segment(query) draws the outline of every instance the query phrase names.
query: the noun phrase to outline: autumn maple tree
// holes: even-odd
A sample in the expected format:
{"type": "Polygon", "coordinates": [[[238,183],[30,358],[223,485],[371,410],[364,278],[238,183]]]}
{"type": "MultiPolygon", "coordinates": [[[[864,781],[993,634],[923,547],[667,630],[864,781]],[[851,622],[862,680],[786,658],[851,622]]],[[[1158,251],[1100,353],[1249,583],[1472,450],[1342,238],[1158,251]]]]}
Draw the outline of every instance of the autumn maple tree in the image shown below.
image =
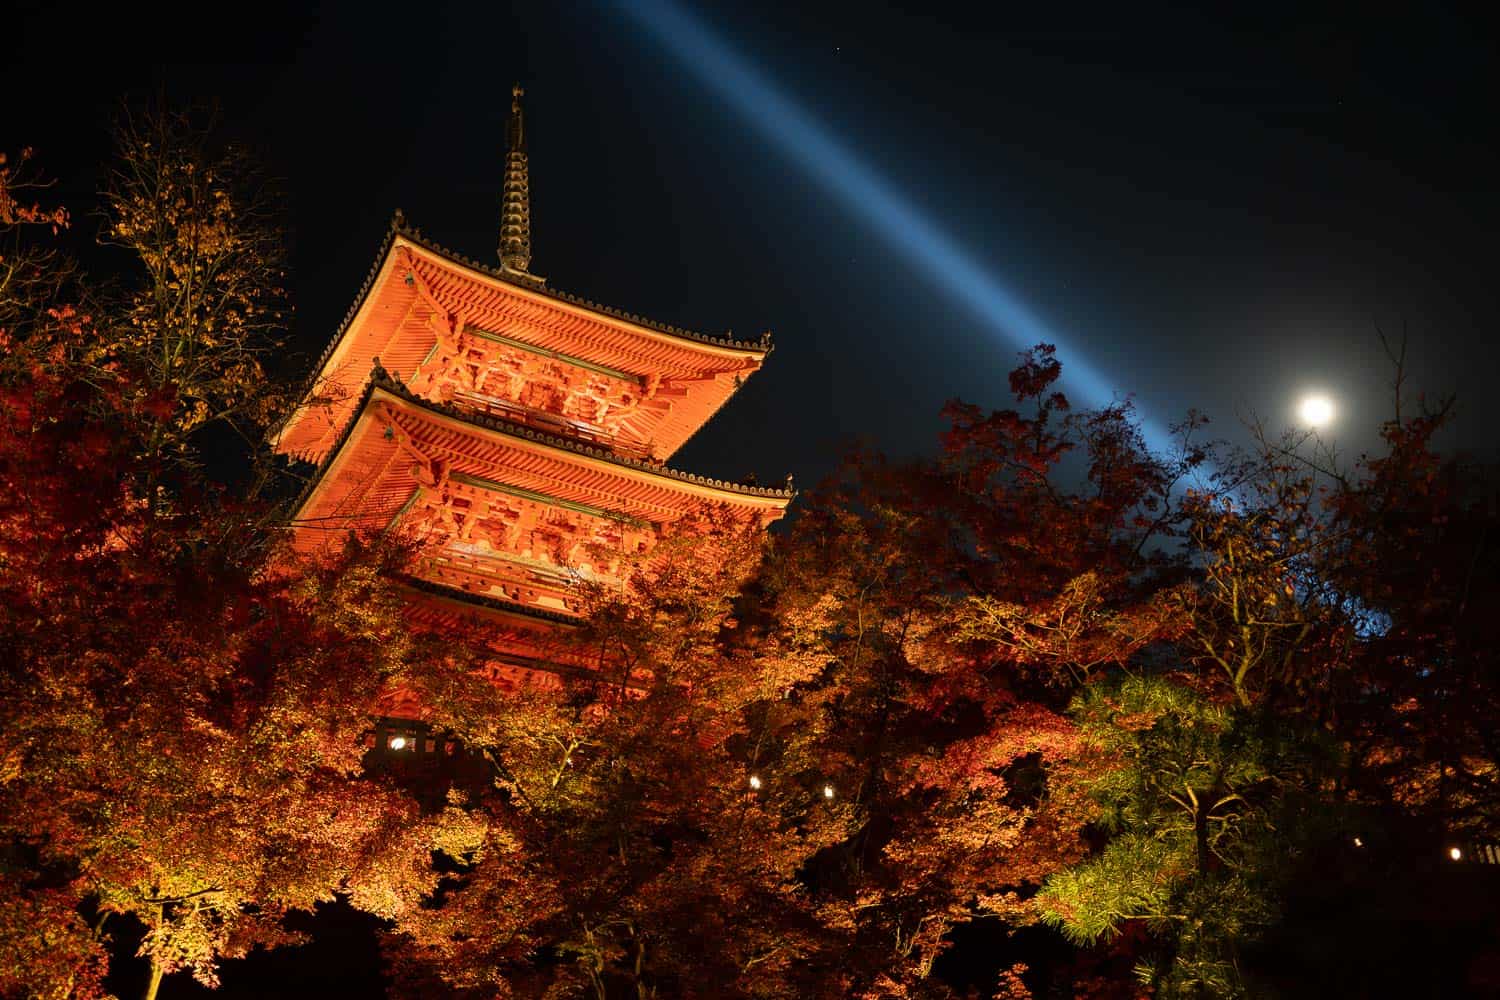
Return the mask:
{"type": "MultiPolygon", "coordinates": [[[[1172,462],[1148,454],[1127,406],[1075,414],[1055,385],[1061,368],[1046,346],[1025,354],[1011,381],[1021,409],[988,412],[954,403],[940,459],[903,465],[862,453],[808,499],[766,568],[745,619],[759,630],[756,651],[769,670],[793,662],[805,680],[790,680],[764,705],[757,749],[768,782],[806,788],[827,781],[845,804],[845,835],[807,860],[801,881],[822,927],[843,937],[844,995],[941,997],[950,993],[935,969],[959,926],[983,920],[1014,929],[1036,922],[1033,895],[1047,874],[1083,854],[1087,810],[1081,800],[1049,789],[1051,771],[1078,752],[1078,731],[1063,713],[1069,691],[1112,667],[1134,662],[1184,629],[1170,591],[1182,569],[1148,543],[1177,529],[1171,486],[1197,459],[1190,448],[1172,462]],[[1068,458],[1083,458],[1082,489],[1074,484],[1068,458]]],[[[1021,988],[1020,969],[1007,978],[1010,994],[1021,988]]]]}
{"type": "Polygon", "coordinates": [[[1453,417],[1453,400],[1415,401],[1381,427],[1385,452],[1365,459],[1358,475],[1342,481],[1330,500],[1341,547],[1324,569],[1371,615],[1354,646],[1339,725],[1355,746],[1361,787],[1446,829],[1453,836],[1490,836],[1500,822],[1500,675],[1496,664],[1500,546],[1500,486],[1493,471],[1470,459],[1441,455],[1433,441],[1453,417]]]}
{"type": "MultiPolygon", "coordinates": [[[[6,846],[0,989],[32,996],[99,995],[113,931],[136,934],[151,970],[146,995],[154,996],[162,976],[182,968],[212,984],[219,959],[288,940],[280,917],[343,892],[370,911],[393,916],[431,888],[427,854],[447,820],[443,814],[421,815],[415,798],[363,779],[361,761],[371,705],[415,656],[387,578],[399,552],[356,545],[322,563],[297,564],[265,529],[271,512],[218,490],[194,471],[192,430],[263,392],[246,343],[219,327],[211,303],[253,298],[244,270],[219,270],[195,261],[161,270],[153,246],[170,256],[200,226],[225,245],[256,223],[216,196],[205,203],[188,200],[137,246],[145,272],[123,315],[109,297],[45,277],[62,266],[50,251],[8,247],[0,392],[0,631],[0,728],[7,734],[0,776],[0,834],[6,846]],[[200,288],[144,318],[140,307],[189,280],[200,288]]],[[[194,173],[171,142],[124,147],[132,172],[154,176],[194,173]]],[[[7,229],[62,216],[19,207],[7,191],[7,229]]],[[[168,120],[155,135],[172,135],[182,123],[168,120]]]]}
{"type": "Polygon", "coordinates": [[[453,870],[434,904],[404,915],[389,943],[399,971],[398,986],[415,994],[436,988],[458,995],[716,996],[820,995],[812,962],[836,940],[819,928],[797,883],[798,868],[813,851],[842,834],[845,806],[816,785],[782,782],[757,755],[755,721],[764,703],[799,676],[771,676],[738,650],[732,604],[760,557],[765,535],[758,525],[710,508],[676,526],[630,571],[625,589],[586,587],[587,616],[566,645],[598,666],[593,676],[565,675],[555,689],[522,691],[476,707],[451,698],[433,706],[431,721],[456,736],[482,763],[482,777],[451,793],[484,834],[451,861],[453,870]]]}
{"type": "Polygon", "coordinates": [[[79,360],[105,374],[117,365],[127,366],[130,378],[116,383],[126,402],[147,417],[139,436],[142,462],[180,462],[192,457],[194,432],[209,425],[234,430],[252,444],[269,423],[281,416],[288,402],[285,386],[266,376],[267,361],[284,339],[287,310],[285,295],[285,234],[279,225],[274,190],[245,151],[219,141],[199,114],[159,109],[142,112],[124,110],[115,129],[116,153],[103,195],[107,221],[101,241],[123,251],[134,263],[136,277],[108,301],[109,309],[98,316],[99,336],[81,348],[79,360]]]}

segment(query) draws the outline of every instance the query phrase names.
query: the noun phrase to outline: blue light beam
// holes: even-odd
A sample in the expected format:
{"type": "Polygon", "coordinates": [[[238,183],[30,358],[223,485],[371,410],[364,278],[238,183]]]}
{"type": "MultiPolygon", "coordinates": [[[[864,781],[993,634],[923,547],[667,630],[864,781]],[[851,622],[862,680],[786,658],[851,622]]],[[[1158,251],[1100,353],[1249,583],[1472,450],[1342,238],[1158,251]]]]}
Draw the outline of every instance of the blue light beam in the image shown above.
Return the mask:
{"type": "MultiPolygon", "coordinates": [[[[800,165],[855,216],[865,220],[898,252],[906,256],[934,285],[963,302],[987,328],[1023,350],[1040,342],[1055,343],[1065,361],[1065,382],[1077,388],[1094,407],[1112,403],[1116,395],[1108,380],[1033,310],[1005,288],[936,223],[921,213],[888,181],[884,179],[751,64],[722,41],[702,21],[667,0],[616,0],[616,5],[653,35],[686,69],[731,106],[788,158],[800,165]]],[[[1169,450],[1172,438],[1167,429],[1139,412],[1144,439],[1155,450],[1169,450]]]]}

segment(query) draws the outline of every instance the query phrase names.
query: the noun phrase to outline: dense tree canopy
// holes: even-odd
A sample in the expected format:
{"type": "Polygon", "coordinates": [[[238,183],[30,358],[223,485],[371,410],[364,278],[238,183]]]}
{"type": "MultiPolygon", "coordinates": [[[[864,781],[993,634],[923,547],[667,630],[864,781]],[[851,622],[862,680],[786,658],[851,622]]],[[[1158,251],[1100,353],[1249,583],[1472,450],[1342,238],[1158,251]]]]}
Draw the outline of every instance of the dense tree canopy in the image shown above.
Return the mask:
{"type": "MultiPolygon", "coordinates": [[[[416,800],[361,778],[362,737],[373,701],[409,667],[416,654],[386,577],[398,553],[355,545],[327,564],[297,564],[265,529],[272,511],[250,498],[231,498],[179,465],[190,456],[192,426],[223,412],[201,411],[202,393],[178,390],[190,380],[239,380],[242,348],[200,342],[193,366],[159,365],[165,332],[120,338],[107,299],[61,282],[30,281],[5,303],[7,349],[0,378],[0,549],[0,648],[7,650],[0,709],[6,740],[0,797],[0,829],[7,844],[5,890],[17,913],[48,913],[9,924],[5,988],[46,996],[97,993],[109,917],[130,916],[145,930],[139,949],[152,965],[152,993],[162,974],[185,968],[212,984],[218,959],[289,939],[280,916],[343,892],[390,916],[432,887],[426,855],[445,817],[421,815],[416,800]]],[[[132,151],[140,170],[182,170],[171,145],[132,151]]],[[[148,270],[133,303],[180,278],[148,270]]],[[[19,247],[16,267],[51,267],[55,258],[19,247]]],[[[223,208],[226,227],[258,225],[223,208]]]]}

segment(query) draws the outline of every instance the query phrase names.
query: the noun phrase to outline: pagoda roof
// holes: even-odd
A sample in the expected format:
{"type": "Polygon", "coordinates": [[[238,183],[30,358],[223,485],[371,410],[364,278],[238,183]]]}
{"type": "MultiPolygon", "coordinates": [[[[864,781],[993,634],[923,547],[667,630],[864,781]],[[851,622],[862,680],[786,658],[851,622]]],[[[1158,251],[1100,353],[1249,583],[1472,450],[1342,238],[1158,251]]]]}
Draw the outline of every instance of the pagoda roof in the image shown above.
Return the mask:
{"type": "Polygon", "coordinates": [[[278,449],[314,461],[322,459],[349,411],[360,380],[376,358],[409,381],[433,356],[438,339],[427,324],[454,324],[453,336],[473,335],[495,350],[499,343],[645,387],[650,383],[663,385],[662,399],[647,401],[628,422],[622,442],[658,448],[663,458],[678,449],[762,363],[772,348],[769,334],[753,341],[711,336],[660,323],[550,288],[527,273],[480,264],[426,238],[397,212],[361,289],[303,387],[297,406],[273,432],[278,449]]]}
{"type": "MultiPolygon", "coordinates": [[[[340,330],[340,334],[352,319],[362,299],[374,282],[384,258],[392,245],[398,238],[405,239],[458,265],[549,298],[630,323],[643,328],[687,341],[717,347],[766,355],[773,350],[772,337],[769,332],[754,340],[740,340],[729,336],[718,337],[659,322],[640,315],[594,302],[584,297],[548,287],[542,281],[524,273],[483,264],[444,246],[423,235],[420,229],[407,225],[403,213],[397,210],[359,296],[346,315],[340,330]]],[[[325,351],[325,358],[337,341],[339,334],[325,351]]]]}
{"type": "Polygon", "coordinates": [[[414,393],[377,363],[352,414],[295,505],[302,509],[345,447],[374,397],[383,393],[416,408],[481,430],[493,432],[651,476],[733,496],[783,501],[782,508],[796,496],[796,489],[753,486],[716,479],[617,454],[608,449],[596,448],[569,438],[549,434],[527,426],[425,399],[414,393]]]}
{"type": "MultiPolygon", "coordinates": [[[[492,675],[523,683],[542,674],[596,681],[601,680],[597,665],[581,659],[581,650],[569,644],[565,633],[581,626],[578,617],[473,593],[408,575],[399,581],[409,592],[408,613],[429,627],[446,627],[468,618],[487,621],[492,675]]],[[[649,674],[636,670],[626,684],[632,689],[641,690],[649,680],[649,674]]]]}
{"type": "Polygon", "coordinates": [[[399,579],[400,586],[435,600],[453,602],[479,612],[486,612],[496,615],[515,616],[532,621],[544,628],[577,627],[579,620],[577,616],[550,609],[476,593],[412,575],[404,575],[399,579]]]}
{"type": "Polygon", "coordinates": [[[571,612],[569,578],[576,572],[610,578],[613,562],[583,558],[581,568],[535,549],[535,531],[585,545],[613,537],[622,554],[634,551],[631,532],[654,533],[708,505],[724,505],[765,525],[782,516],[795,491],[729,483],[630,458],[531,428],[425,400],[377,367],[343,431],[300,498],[291,524],[295,548],[312,552],[348,530],[384,531],[408,518],[425,538],[421,577],[518,604],[571,612]],[[434,523],[430,516],[458,502],[466,520],[463,533],[443,515],[434,523]],[[526,514],[526,509],[559,511],[560,519],[526,514]],[[521,525],[522,535],[511,534],[505,524],[521,525]]]}

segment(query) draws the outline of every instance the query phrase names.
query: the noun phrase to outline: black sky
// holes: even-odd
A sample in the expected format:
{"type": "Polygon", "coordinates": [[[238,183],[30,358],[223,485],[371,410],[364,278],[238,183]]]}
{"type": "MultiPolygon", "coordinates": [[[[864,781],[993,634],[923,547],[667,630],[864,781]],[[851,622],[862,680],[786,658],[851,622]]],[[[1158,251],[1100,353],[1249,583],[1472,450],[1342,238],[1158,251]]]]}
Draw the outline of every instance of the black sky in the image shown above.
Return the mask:
{"type": "MultiPolygon", "coordinates": [[[[1458,391],[1465,411],[1451,443],[1496,457],[1487,410],[1500,368],[1492,334],[1500,307],[1492,242],[1498,227],[1495,40],[1489,24],[1432,4],[1401,15],[1256,6],[1252,15],[1050,5],[1033,11],[854,4],[700,10],[720,33],[947,231],[1153,416],[1165,422],[1196,406],[1232,435],[1237,412],[1255,411],[1280,426],[1301,387],[1326,387],[1346,410],[1336,438],[1352,454],[1387,410],[1388,369],[1375,330],[1409,330],[1413,380],[1433,392],[1458,391]]],[[[122,96],[218,101],[226,129],[256,147],[290,194],[297,366],[317,355],[357,293],[395,207],[436,241],[480,260],[493,261],[509,83],[526,85],[533,191],[534,270],[559,289],[706,333],[774,331],[777,347],[766,368],[672,463],[708,475],[819,478],[856,434],[898,454],[932,449],[945,398],[1001,405],[1015,348],[914,270],[907,252],[882,240],[608,4],[425,4],[143,10],[122,5],[100,19],[41,3],[22,9],[18,35],[28,84],[0,112],[0,145],[35,145],[74,206],[88,206],[108,154],[107,125],[122,96]]],[[[86,243],[98,224],[84,217],[74,238],[86,243]]]]}

